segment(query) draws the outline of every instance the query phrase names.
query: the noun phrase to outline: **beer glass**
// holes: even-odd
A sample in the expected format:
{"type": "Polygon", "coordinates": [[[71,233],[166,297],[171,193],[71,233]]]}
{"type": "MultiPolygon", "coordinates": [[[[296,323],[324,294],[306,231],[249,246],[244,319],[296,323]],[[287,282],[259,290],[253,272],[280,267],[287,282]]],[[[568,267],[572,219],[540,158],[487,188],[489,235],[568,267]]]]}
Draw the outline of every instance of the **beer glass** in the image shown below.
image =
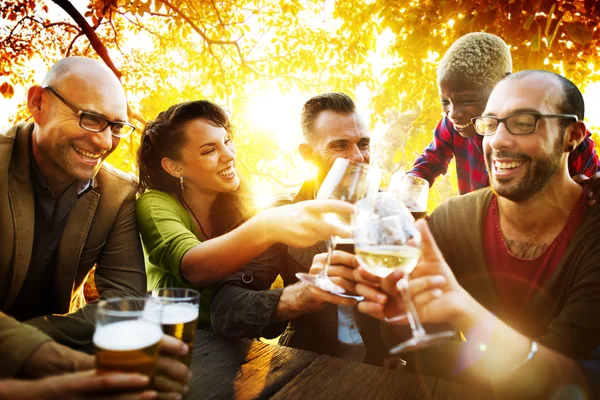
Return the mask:
{"type": "Polygon", "coordinates": [[[112,299],[99,301],[96,313],[96,327],[93,340],[96,351],[96,362],[98,370],[103,371],[137,372],[153,378],[159,351],[160,342],[163,335],[159,322],[161,310],[160,304],[143,298],[114,298],[112,299]]]}
{"type": "Polygon", "coordinates": [[[191,363],[192,353],[199,312],[200,293],[196,290],[183,288],[162,288],[153,290],[151,296],[162,304],[162,317],[161,321],[162,329],[165,334],[170,335],[186,343],[190,347],[187,355],[177,358],[189,367],[191,363]]]}
{"type": "Polygon", "coordinates": [[[428,200],[429,184],[427,180],[411,175],[404,175],[399,179],[395,175],[392,179],[390,186],[390,190],[397,194],[406,206],[413,216],[415,220],[426,217],[427,206],[428,200]]]}
{"type": "MultiPolygon", "coordinates": [[[[316,198],[321,199],[335,199],[354,203],[364,198],[368,198],[376,193],[379,187],[381,174],[379,168],[371,167],[367,164],[351,161],[347,159],[337,158],[322,183],[316,198]]],[[[319,274],[301,273],[296,274],[299,280],[339,296],[355,298],[359,301],[363,300],[363,296],[353,296],[344,294],[345,290],[338,285],[332,282],[328,275],[328,269],[331,263],[332,254],[339,239],[338,237],[332,237],[326,242],[327,252],[327,258],[325,264],[319,274]]],[[[339,215],[335,213],[325,213],[322,218],[331,223],[350,227],[350,215],[339,215]]]]}

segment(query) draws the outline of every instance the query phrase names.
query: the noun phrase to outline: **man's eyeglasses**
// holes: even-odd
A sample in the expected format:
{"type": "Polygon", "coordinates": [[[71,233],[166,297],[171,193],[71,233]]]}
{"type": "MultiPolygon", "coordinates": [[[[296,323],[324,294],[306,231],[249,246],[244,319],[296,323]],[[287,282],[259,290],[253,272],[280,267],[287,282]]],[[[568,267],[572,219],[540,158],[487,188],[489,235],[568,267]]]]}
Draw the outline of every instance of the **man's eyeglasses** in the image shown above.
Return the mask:
{"type": "Polygon", "coordinates": [[[49,86],[42,87],[48,90],[72,110],[79,116],[79,126],[84,129],[93,132],[100,132],[110,125],[111,133],[114,137],[121,138],[126,137],[135,131],[135,127],[131,123],[116,121],[111,121],[100,115],[90,112],[83,111],[65,99],[49,86]]]}
{"type": "Polygon", "coordinates": [[[504,123],[508,131],[515,135],[524,135],[533,133],[536,131],[540,118],[560,118],[573,119],[576,123],[578,119],[577,115],[569,114],[551,114],[529,113],[521,113],[503,118],[499,118],[490,116],[484,116],[473,118],[472,119],[475,129],[480,135],[487,136],[494,135],[500,123],[504,123]]]}

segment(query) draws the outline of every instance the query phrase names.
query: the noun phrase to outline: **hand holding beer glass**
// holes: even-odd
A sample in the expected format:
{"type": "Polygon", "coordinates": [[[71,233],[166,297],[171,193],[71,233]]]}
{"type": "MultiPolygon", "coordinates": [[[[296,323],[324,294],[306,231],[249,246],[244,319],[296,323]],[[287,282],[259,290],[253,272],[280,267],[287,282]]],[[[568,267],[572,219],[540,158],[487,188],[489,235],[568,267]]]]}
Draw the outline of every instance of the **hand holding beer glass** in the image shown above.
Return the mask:
{"type": "Polygon", "coordinates": [[[161,321],[162,331],[166,334],[174,337],[182,341],[188,345],[189,349],[188,353],[182,357],[177,358],[189,367],[191,364],[191,358],[199,312],[200,294],[197,290],[182,288],[161,288],[152,291],[151,297],[162,305],[161,321]]]}
{"type": "Polygon", "coordinates": [[[93,339],[96,350],[96,362],[98,371],[110,371],[137,372],[152,378],[155,372],[159,351],[159,347],[163,334],[159,323],[161,310],[160,304],[143,298],[116,298],[100,301],[96,313],[96,328],[93,339]]]}

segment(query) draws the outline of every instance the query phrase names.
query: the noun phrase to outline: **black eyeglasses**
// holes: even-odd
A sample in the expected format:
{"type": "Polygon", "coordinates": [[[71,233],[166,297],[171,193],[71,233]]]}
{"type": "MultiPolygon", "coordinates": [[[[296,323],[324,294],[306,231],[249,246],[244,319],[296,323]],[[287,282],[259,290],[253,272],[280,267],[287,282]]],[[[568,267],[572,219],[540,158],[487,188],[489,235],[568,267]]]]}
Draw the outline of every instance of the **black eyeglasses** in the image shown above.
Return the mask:
{"type": "Polygon", "coordinates": [[[123,138],[128,136],[135,131],[136,128],[130,123],[117,121],[111,121],[100,115],[90,112],[83,111],[65,99],[49,86],[42,87],[48,90],[72,110],[79,116],[79,126],[84,129],[93,132],[100,132],[110,126],[112,136],[119,138],[123,138]]]}
{"type": "Polygon", "coordinates": [[[560,118],[573,119],[576,123],[578,119],[577,115],[569,114],[551,114],[529,113],[520,113],[518,114],[509,116],[504,118],[500,118],[489,116],[476,117],[471,119],[477,132],[481,135],[488,136],[494,135],[500,123],[504,123],[507,129],[511,134],[518,135],[524,135],[533,133],[536,131],[540,118],[560,118]]]}

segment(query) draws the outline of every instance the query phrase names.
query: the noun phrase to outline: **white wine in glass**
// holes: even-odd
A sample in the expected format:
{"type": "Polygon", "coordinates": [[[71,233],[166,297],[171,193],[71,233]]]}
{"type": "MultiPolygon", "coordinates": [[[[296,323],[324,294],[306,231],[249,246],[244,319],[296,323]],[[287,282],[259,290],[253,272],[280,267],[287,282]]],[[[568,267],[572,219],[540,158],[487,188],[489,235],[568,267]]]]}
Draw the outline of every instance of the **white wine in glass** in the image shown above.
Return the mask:
{"type": "Polygon", "coordinates": [[[393,193],[382,192],[377,194],[372,205],[368,204],[358,203],[355,209],[352,226],[355,242],[355,251],[362,266],[376,276],[385,277],[395,270],[401,269],[405,272],[399,283],[404,307],[406,314],[386,318],[386,322],[393,322],[407,318],[412,330],[413,338],[395,347],[392,352],[399,352],[413,350],[426,346],[435,341],[448,338],[454,336],[454,332],[450,331],[432,334],[426,333],[421,323],[408,289],[409,274],[414,270],[418,263],[421,252],[421,236],[414,224],[414,219],[402,201],[393,193]]]}
{"type": "Polygon", "coordinates": [[[359,257],[362,262],[370,272],[379,277],[384,278],[396,269],[402,269],[406,275],[409,275],[415,267],[420,257],[420,249],[415,247],[400,245],[373,245],[375,246],[355,247],[355,252],[359,257]]]}

